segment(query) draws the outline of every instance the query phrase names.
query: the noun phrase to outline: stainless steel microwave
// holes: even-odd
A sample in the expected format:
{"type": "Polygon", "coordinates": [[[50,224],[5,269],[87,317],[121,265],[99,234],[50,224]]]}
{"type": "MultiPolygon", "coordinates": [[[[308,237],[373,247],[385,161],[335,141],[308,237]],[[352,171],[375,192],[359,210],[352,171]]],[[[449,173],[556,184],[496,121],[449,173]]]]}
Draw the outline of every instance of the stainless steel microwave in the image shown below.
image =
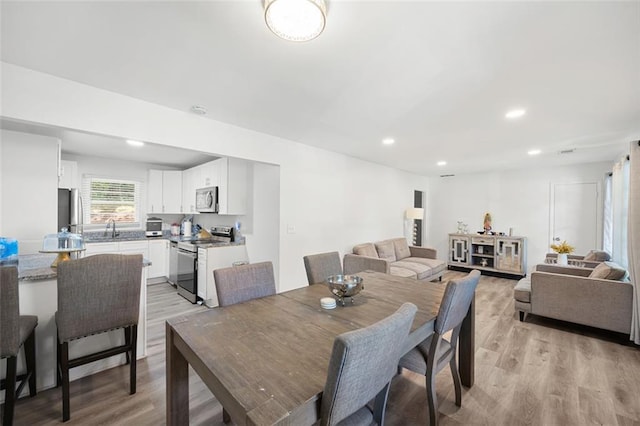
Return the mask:
{"type": "Polygon", "coordinates": [[[218,187],[207,187],[205,188],[201,188],[196,190],[196,211],[200,213],[218,213],[218,187]]]}

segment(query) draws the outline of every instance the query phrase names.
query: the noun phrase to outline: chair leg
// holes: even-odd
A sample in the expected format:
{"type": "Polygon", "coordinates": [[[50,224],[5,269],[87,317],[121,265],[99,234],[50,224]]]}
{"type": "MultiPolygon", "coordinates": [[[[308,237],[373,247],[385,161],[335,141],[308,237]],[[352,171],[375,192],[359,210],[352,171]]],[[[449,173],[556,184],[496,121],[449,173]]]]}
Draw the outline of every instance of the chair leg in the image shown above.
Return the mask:
{"type": "Polygon", "coordinates": [[[230,415],[229,414],[223,406],[223,423],[227,424],[228,423],[231,421],[230,415]]]}
{"type": "Polygon", "coordinates": [[[61,346],[59,336],[60,335],[56,334],[56,387],[60,387],[62,383],[61,368],[60,369],[61,361],[61,346]]]}
{"type": "Polygon", "coordinates": [[[519,318],[520,322],[523,322],[524,321],[525,313],[524,311],[519,311],[519,318]]]}
{"type": "Polygon", "coordinates": [[[433,368],[428,368],[426,376],[426,385],[427,397],[429,413],[429,426],[438,426],[438,405],[436,392],[435,387],[435,383],[436,373],[433,368]]]}
{"type": "Polygon", "coordinates": [[[70,404],[69,381],[69,364],[68,341],[63,343],[58,343],[59,347],[60,357],[60,368],[62,385],[63,407],[63,422],[69,421],[70,417],[70,404]]]}
{"type": "MultiPolygon", "coordinates": [[[[124,330],[125,341],[125,345],[130,346],[131,344],[131,327],[125,327],[124,330]]],[[[126,364],[130,364],[130,354],[128,350],[125,354],[126,356],[126,364]]]]}
{"type": "Polygon", "coordinates": [[[461,385],[461,381],[456,361],[455,357],[452,357],[449,363],[454,385],[455,393],[455,402],[458,407],[461,407],[461,400],[462,394],[461,385]]]}
{"type": "Polygon", "coordinates": [[[36,396],[37,392],[36,385],[36,360],[35,337],[35,328],[28,337],[24,343],[25,359],[26,361],[27,373],[29,377],[29,388],[30,396],[32,397],[36,396]]]}
{"type": "MultiPolygon", "coordinates": [[[[130,394],[136,394],[136,385],[137,347],[137,325],[130,326],[132,327],[125,328],[125,330],[129,329],[130,351],[131,355],[130,370],[130,394]]],[[[129,354],[129,352],[126,353],[129,354]]]]}
{"type": "Polygon", "coordinates": [[[388,384],[376,395],[374,402],[374,406],[373,417],[375,422],[380,426],[384,426],[384,420],[388,395],[390,387],[390,383],[386,383],[388,384]]]}
{"type": "Polygon", "coordinates": [[[3,426],[11,426],[13,422],[14,410],[16,395],[15,391],[16,387],[17,365],[17,356],[7,357],[6,369],[5,390],[5,397],[3,421],[3,426]]]}

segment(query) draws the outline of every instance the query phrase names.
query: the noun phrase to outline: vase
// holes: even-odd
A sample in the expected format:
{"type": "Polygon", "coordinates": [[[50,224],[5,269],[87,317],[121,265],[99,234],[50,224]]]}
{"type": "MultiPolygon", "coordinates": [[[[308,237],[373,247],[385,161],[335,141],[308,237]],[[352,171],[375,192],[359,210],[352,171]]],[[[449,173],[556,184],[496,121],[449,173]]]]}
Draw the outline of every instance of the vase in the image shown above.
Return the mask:
{"type": "Polygon", "coordinates": [[[568,264],[568,257],[567,253],[558,253],[557,258],[557,264],[559,265],[563,265],[567,266],[568,264]]]}

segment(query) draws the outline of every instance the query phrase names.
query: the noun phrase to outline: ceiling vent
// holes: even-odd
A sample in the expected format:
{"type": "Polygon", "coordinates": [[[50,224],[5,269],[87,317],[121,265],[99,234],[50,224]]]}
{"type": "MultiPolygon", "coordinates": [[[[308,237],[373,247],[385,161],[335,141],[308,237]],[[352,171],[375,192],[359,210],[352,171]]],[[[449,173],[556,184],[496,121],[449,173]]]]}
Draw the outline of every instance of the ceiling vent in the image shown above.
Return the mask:
{"type": "Polygon", "coordinates": [[[439,176],[442,178],[451,177],[453,177],[456,175],[452,174],[444,174],[439,176]]]}
{"type": "Polygon", "coordinates": [[[567,150],[563,150],[559,151],[559,154],[569,154],[574,152],[576,150],[574,149],[565,149],[567,150]]]}

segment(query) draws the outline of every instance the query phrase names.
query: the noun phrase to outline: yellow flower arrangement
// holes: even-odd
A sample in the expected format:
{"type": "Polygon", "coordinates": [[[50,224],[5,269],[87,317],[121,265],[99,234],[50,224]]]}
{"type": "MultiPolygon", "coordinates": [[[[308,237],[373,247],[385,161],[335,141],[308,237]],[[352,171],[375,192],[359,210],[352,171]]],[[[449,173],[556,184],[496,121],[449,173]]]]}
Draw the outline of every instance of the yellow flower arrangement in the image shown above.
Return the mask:
{"type": "Polygon", "coordinates": [[[562,243],[558,244],[553,244],[549,247],[555,252],[561,254],[566,254],[571,253],[574,251],[574,247],[569,245],[565,239],[562,243]]]}

